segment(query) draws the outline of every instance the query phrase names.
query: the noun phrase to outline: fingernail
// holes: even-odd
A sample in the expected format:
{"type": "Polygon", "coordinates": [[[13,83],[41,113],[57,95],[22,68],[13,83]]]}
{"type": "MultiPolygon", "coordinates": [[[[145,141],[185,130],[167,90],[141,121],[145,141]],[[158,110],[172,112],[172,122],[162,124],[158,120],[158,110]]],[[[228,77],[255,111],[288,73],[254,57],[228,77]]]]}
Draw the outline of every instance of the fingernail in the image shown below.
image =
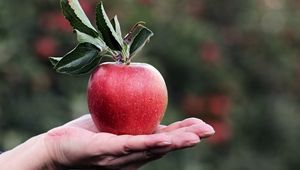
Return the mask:
{"type": "Polygon", "coordinates": [[[200,141],[200,139],[196,140],[190,141],[185,144],[185,147],[190,147],[195,145],[199,143],[200,141]]]}
{"type": "Polygon", "coordinates": [[[165,141],[157,143],[157,146],[168,146],[172,144],[172,143],[168,141],[165,141]]]}
{"type": "Polygon", "coordinates": [[[196,144],[200,142],[200,139],[198,139],[196,140],[191,141],[188,143],[192,144],[196,144]]]}
{"type": "Polygon", "coordinates": [[[211,126],[207,124],[207,126],[203,132],[200,137],[202,138],[206,138],[212,136],[215,132],[215,131],[212,126],[211,126]]]}

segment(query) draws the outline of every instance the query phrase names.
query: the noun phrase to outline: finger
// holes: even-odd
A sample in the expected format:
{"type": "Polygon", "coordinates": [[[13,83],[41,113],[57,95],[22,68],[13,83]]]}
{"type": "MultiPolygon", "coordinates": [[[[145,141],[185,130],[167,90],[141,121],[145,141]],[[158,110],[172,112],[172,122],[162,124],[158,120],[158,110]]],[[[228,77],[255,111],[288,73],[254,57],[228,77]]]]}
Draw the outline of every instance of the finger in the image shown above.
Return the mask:
{"type": "Polygon", "coordinates": [[[160,131],[161,131],[161,129],[168,127],[165,125],[158,125],[158,126],[155,131],[156,133],[160,131]]]}
{"type": "Polygon", "coordinates": [[[129,166],[133,169],[135,169],[149,162],[160,158],[165,155],[161,154],[154,154],[150,152],[144,151],[141,152],[138,152],[123,156],[113,159],[108,159],[104,161],[100,159],[97,163],[98,165],[104,167],[102,166],[117,167],[115,168],[120,167],[127,169],[124,167],[129,167],[129,166]]]}
{"type": "Polygon", "coordinates": [[[183,133],[177,134],[172,136],[172,143],[171,148],[172,150],[183,149],[185,148],[194,146],[200,142],[200,138],[194,133],[188,132],[183,133]]]}
{"type": "Polygon", "coordinates": [[[204,122],[200,124],[196,124],[188,127],[180,128],[170,132],[165,133],[169,135],[172,140],[172,144],[168,147],[158,148],[151,150],[151,152],[156,153],[166,154],[166,153],[171,151],[174,150],[182,149],[194,146],[200,142],[200,138],[203,138],[208,137],[214,134],[214,129],[209,125],[204,122]]]}
{"type": "Polygon", "coordinates": [[[93,144],[99,146],[98,154],[107,154],[118,155],[122,155],[134,152],[143,151],[147,150],[151,148],[167,146],[171,145],[171,140],[169,136],[165,134],[153,134],[151,135],[141,135],[133,136],[129,135],[113,136],[109,138],[105,139],[102,138],[100,134],[97,138],[98,139],[93,139],[97,142],[93,144]],[[102,147],[105,146],[107,147],[102,147]]]}
{"type": "Polygon", "coordinates": [[[172,145],[164,147],[155,148],[148,150],[148,154],[151,155],[164,155],[171,151],[180,150],[178,149],[183,149],[195,146],[196,145],[200,142],[200,140],[198,136],[196,134],[188,132],[184,132],[184,133],[177,134],[173,134],[172,139],[172,145]]]}
{"type": "Polygon", "coordinates": [[[195,118],[189,118],[182,121],[180,121],[170,124],[169,126],[165,127],[162,126],[158,128],[157,133],[166,132],[172,131],[177,129],[189,126],[196,124],[204,123],[203,122],[203,121],[199,119],[195,118]]]}
{"type": "Polygon", "coordinates": [[[173,131],[167,132],[167,134],[171,135],[184,133],[187,132],[196,134],[199,138],[206,138],[213,135],[215,132],[212,126],[209,125],[203,122],[203,123],[200,124],[196,124],[191,126],[178,129],[177,129],[173,131]]]}
{"type": "Polygon", "coordinates": [[[134,165],[135,167],[139,167],[148,162],[154,160],[158,159],[165,155],[168,152],[193,146],[200,142],[199,137],[193,133],[185,132],[186,133],[174,134],[172,137],[172,145],[153,148],[146,150],[138,152],[136,152],[126,155],[124,155],[120,157],[112,157],[109,159],[104,159],[106,160],[101,159],[98,161],[98,165],[105,166],[124,167],[127,165],[134,165]]]}
{"type": "Polygon", "coordinates": [[[96,132],[100,132],[99,131],[95,125],[90,114],[85,114],[87,115],[84,115],[76,119],[65,124],[64,126],[68,126],[68,127],[72,126],[73,127],[77,127],[93,132],[98,133],[96,132]]]}

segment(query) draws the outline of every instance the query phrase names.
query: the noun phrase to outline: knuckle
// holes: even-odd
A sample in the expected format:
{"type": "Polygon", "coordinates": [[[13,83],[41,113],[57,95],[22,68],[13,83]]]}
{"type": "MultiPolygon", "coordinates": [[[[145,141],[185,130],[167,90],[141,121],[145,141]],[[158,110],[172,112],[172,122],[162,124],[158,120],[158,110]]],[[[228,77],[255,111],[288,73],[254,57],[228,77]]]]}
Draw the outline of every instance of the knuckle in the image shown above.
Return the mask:
{"type": "Polygon", "coordinates": [[[189,118],[184,121],[187,123],[203,123],[203,121],[197,118],[191,117],[193,118],[189,118]]]}
{"type": "Polygon", "coordinates": [[[53,131],[52,133],[52,131],[50,132],[45,133],[45,135],[43,139],[44,145],[48,155],[49,155],[50,159],[54,161],[55,162],[60,163],[64,163],[68,162],[68,159],[65,157],[64,148],[61,148],[61,144],[62,138],[59,134],[58,136],[57,133],[53,131]]]}
{"type": "Polygon", "coordinates": [[[46,137],[52,139],[50,138],[54,138],[66,136],[70,135],[70,132],[72,132],[72,128],[70,127],[59,127],[52,129],[47,132],[46,133],[46,137]]]}
{"type": "Polygon", "coordinates": [[[121,154],[130,154],[128,153],[132,152],[132,148],[130,140],[130,136],[128,135],[124,135],[121,137],[123,137],[125,142],[121,150],[121,154]]]}
{"type": "Polygon", "coordinates": [[[113,161],[115,158],[112,156],[106,156],[102,158],[98,161],[97,165],[101,167],[104,167],[111,166],[113,161]]]}
{"type": "Polygon", "coordinates": [[[121,154],[125,154],[125,155],[130,153],[131,151],[132,153],[132,150],[130,146],[128,145],[124,145],[122,150],[121,153],[121,154]]]}

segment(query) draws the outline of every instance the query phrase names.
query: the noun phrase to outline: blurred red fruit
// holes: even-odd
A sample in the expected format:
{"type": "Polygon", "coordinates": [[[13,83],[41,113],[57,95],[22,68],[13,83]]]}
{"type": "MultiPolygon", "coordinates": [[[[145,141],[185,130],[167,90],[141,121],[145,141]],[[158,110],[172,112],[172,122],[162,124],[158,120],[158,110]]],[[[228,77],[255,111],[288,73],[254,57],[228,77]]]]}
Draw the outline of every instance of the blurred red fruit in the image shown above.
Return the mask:
{"type": "Polygon", "coordinates": [[[43,15],[42,13],[39,19],[39,24],[40,28],[51,29],[55,28],[55,24],[53,24],[53,18],[52,20],[53,16],[53,13],[44,13],[43,15]]]}
{"type": "Polygon", "coordinates": [[[209,124],[214,128],[215,132],[215,133],[212,137],[208,138],[208,142],[212,144],[221,144],[226,142],[229,141],[232,135],[231,127],[230,126],[227,122],[219,121],[214,121],[212,122],[208,122],[208,124],[209,124]]]}
{"type": "Polygon", "coordinates": [[[213,63],[218,63],[220,59],[220,55],[221,55],[219,46],[214,42],[206,42],[200,45],[200,57],[205,61],[209,63],[215,64],[213,63]]]}
{"type": "Polygon", "coordinates": [[[229,97],[225,95],[213,95],[208,98],[208,109],[210,113],[216,116],[224,116],[229,114],[231,107],[231,102],[229,97]]]}
{"type": "Polygon", "coordinates": [[[34,47],[36,53],[39,57],[43,58],[47,58],[55,54],[57,50],[57,45],[56,41],[53,38],[49,37],[42,37],[44,38],[40,38],[35,42],[34,47]]]}
{"type": "Polygon", "coordinates": [[[85,13],[88,17],[92,17],[93,13],[93,11],[92,2],[91,2],[87,0],[81,0],[79,1],[82,8],[85,13]]]}
{"type": "Polygon", "coordinates": [[[39,22],[41,29],[52,30],[59,30],[65,32],[71,32],[72,30],[72,28],[69,23],[62,14],[61,14],[57,12],[49,12],[51,13],[46,13],[42,15],[39,22]]]}
{"type": "MultiPolygon", "coordinates": [[[[57,29],[64,32],[72,32],[73,29],[72,28],[67,20],[63,15],[60,11],[51,11],[53,12],[44,13],[40,18],[39,22],[41,29],[51,30],[55,30],[57,29]]],[[[82,0],[80,3],[84,11],[88,17],[91,17],[93,14],[93,9],[90,1],[82,0]]]]}
{"type": "Polygon", "coordinates": [[[205,99],[203,97],[191,95],[187,95],[183,100],[182,104],[182,108],[185,113],[191,115],[196,115],[202,113],[200,112],[204,112],[205,106],[205,99]]]}
{"type": "Polygon", "coordinates": [[[54,22],[53,20],[54,23],[56,20],[56,25],[59,30],[66,32],[71,32],[73,30],[69,23],[65,18],[64,16],[59,14],[60,15],[56,15],[54,18],[54,22]]]}
{"type": "Polygon", "coordinates": [[[186,9],[189,15],[190,14],[192,16],[199,18],[201,17],[204,11],[204,5],[202,1],[200,0],[188,0],[186,5],[186,9]]]}

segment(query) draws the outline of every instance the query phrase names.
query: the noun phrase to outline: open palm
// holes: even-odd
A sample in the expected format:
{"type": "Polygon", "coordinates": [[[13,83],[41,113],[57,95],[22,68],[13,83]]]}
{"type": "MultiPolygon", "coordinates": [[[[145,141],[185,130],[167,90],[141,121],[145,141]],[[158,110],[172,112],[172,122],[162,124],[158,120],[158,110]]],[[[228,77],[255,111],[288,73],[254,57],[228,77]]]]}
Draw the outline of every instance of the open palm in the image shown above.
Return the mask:
{"type": "Polygon", "coordinates": [[[191,118],[176,122],[168,126],[161,125],[157,127],[157,131],[153,134],[149,135],[116,135],[108,133],[99,132],[95,126],[89,114],[87,114],[60,127],[50,130],[46,135],[49,151],[55,163],[60,167],[71,168],[94,169],[110,169],[133,170],[137,169],[148,162],[160,158],[168,152],[193,146],[200,142],[201,138],[209,137],[215,133],[211,126],[196,118],[191,118]]]}

